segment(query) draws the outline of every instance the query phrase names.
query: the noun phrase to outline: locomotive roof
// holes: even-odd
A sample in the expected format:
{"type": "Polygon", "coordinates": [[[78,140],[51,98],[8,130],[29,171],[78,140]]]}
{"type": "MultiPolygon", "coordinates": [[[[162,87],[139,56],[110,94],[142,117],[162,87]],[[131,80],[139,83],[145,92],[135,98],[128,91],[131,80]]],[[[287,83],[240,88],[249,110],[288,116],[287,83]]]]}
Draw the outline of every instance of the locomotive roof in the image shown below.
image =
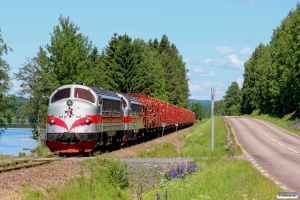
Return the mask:
{"type": "Polygon", "coordinates": [[[102,89],[104,88],[99,88],[91,86],[86,86],[92,89],[96,94],[101,96],[103,95],[107,96],[116,97],[119,99],[120,97],[114,92],[108,90],[102,89]]]}
{"type": "Polygon", "coordinates": [[[141,105],[141,104],[137,98],[127,95],[129,94],[122,93],[122,95],[126,97],[130,102],[130,103],[137,104],[141,105]]]}

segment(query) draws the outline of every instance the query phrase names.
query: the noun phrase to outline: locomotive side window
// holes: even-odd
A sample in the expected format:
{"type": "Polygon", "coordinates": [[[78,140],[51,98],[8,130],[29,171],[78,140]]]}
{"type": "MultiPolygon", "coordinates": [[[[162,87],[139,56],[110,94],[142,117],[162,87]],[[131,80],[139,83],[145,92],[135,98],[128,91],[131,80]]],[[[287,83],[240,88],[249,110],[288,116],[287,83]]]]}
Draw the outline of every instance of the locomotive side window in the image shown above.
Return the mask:
{"type": "Polygon", "coordinates": [[[71,97],[70,96],[70,93],[71,89],[69,88],[65,88],[60,90],[59,90],[53,95],[51,99],[51,103],[53,103],[60,100],[67,98],[71,97]]]}
{"type": "Polygon", "coordinates": [[[92,93],[88,90],[80,88],[75,88],[74,95],[75,98],[78,98],[86,100],[92,103],[96,102],[95,101],[95,99],[92,93]]]}
{"type": "Polygon", "coordinates": [[[140,105],[132,104],[131,107],[132,112],[132,116],[138,116],[142,111],[142,105],[140,105]]]}
{"type": "Polygon", "coordinates": [[[120,101],[112,100],[111,103],[112,110],[112,114],[116,115],[120,115],[121,113],[121,102],[120,101]]]}
{"type": "Polygon", "coordinates": [[[110,113],[110,100],[108,99],[103,99],[103,103],[102,114],[105,115],[109,115],[110,113]]]}
{"type": "Polygon", "coordinates": [[[103,99],[103,107],[102,111],[103,115],[109,115],[111,111],[112,116],[113,115],[120,115],[121,113],[121,103],[120,101],[105,99],[103,99]]]}

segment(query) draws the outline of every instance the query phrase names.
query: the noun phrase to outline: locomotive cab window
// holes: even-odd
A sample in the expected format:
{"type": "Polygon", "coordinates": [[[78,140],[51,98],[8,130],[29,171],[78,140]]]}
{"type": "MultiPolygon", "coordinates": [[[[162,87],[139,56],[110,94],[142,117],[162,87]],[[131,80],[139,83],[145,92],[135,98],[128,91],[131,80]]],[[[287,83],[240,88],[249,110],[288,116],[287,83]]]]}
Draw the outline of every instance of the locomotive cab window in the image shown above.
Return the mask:
{"type": "Polygon", "coordinates": [[[143,109],[142,105],[133,104],[131,105],[132,111],[132,116],[138,116],[142,111],[142,107],[143,109]]]}
{"type": "Polygon", "coordinates": [[[111,102],[112,114],[115,115],[120,115],[121,113],[121,102],[120,101],[112,100],[111,102]]]}
{"type": "Polygon", "coordinates": [[[51,103],[53,103],[60,100],[67,98],[71,97],[70,96],[70,93],[71,89],[69,88],[65,88],[60,90],[59,90],[53,95],[51,99],[51,103]]]}
{"type": "Polygon", "coordinates": [[[88,90],[80,88],[75,88],[74,93],[74,97],[77,98],[83,99],[88,101],[92,103],[96,102],[95,101],[95,99],[92,93],[88,90]]]}
{"type": "Polygon", "coordinates": [[[107,114],[117,115],[121,115],[121,103],[120,101],[105,99],[103,99],[103,115],[109,115],[107,114]]]}
{"type": "Polygon", "coordinates": [[[110,100],[108,99],[103,99],[102,102],[103,100],[103,104],[102,113],[104,115],[110,115],[110,100]]]}

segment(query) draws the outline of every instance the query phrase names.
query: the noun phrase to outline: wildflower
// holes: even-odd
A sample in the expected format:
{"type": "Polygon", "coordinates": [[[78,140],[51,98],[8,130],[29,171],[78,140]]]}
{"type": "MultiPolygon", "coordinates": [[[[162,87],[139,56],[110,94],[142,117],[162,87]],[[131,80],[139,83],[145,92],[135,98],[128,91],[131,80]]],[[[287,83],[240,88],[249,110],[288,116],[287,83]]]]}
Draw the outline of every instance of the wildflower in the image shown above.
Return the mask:
{"type": "Polygon", "coordinates": [[[191,173],[196,172],[196,165],[194,163],[190,162],[188,165],[187,170],[190,174],[191,173]]]}
{"type": "Polygon", "coordinates": [[[179,178],[182,178],[185,174],[184,170],[184,166],[183,165],[179,165],[178,168],[178,174],[179,178]]]}
{"type": "Polygon", "coordinates": [[[173,180],[171,179],[176,178],[176,171],[173,167],[170,171],[169,176],[170,180],[173,180]]]}

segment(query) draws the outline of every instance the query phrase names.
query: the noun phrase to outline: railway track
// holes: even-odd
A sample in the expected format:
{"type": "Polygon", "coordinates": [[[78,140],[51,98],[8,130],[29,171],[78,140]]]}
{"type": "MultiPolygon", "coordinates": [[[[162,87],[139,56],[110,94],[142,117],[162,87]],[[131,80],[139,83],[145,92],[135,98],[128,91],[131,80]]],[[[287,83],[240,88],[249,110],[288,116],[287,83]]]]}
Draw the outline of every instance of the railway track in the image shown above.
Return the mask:
{"type": "Polygon", "coordinates": [[[35,167],[43,165],[48,164],[54,161],[60,160],[63,158],[39,158],[37,159],[22,159],[10,160],[6,160],[0,161],[0,173],[5,172],[18,170],[22,169],[35,167]]]}

